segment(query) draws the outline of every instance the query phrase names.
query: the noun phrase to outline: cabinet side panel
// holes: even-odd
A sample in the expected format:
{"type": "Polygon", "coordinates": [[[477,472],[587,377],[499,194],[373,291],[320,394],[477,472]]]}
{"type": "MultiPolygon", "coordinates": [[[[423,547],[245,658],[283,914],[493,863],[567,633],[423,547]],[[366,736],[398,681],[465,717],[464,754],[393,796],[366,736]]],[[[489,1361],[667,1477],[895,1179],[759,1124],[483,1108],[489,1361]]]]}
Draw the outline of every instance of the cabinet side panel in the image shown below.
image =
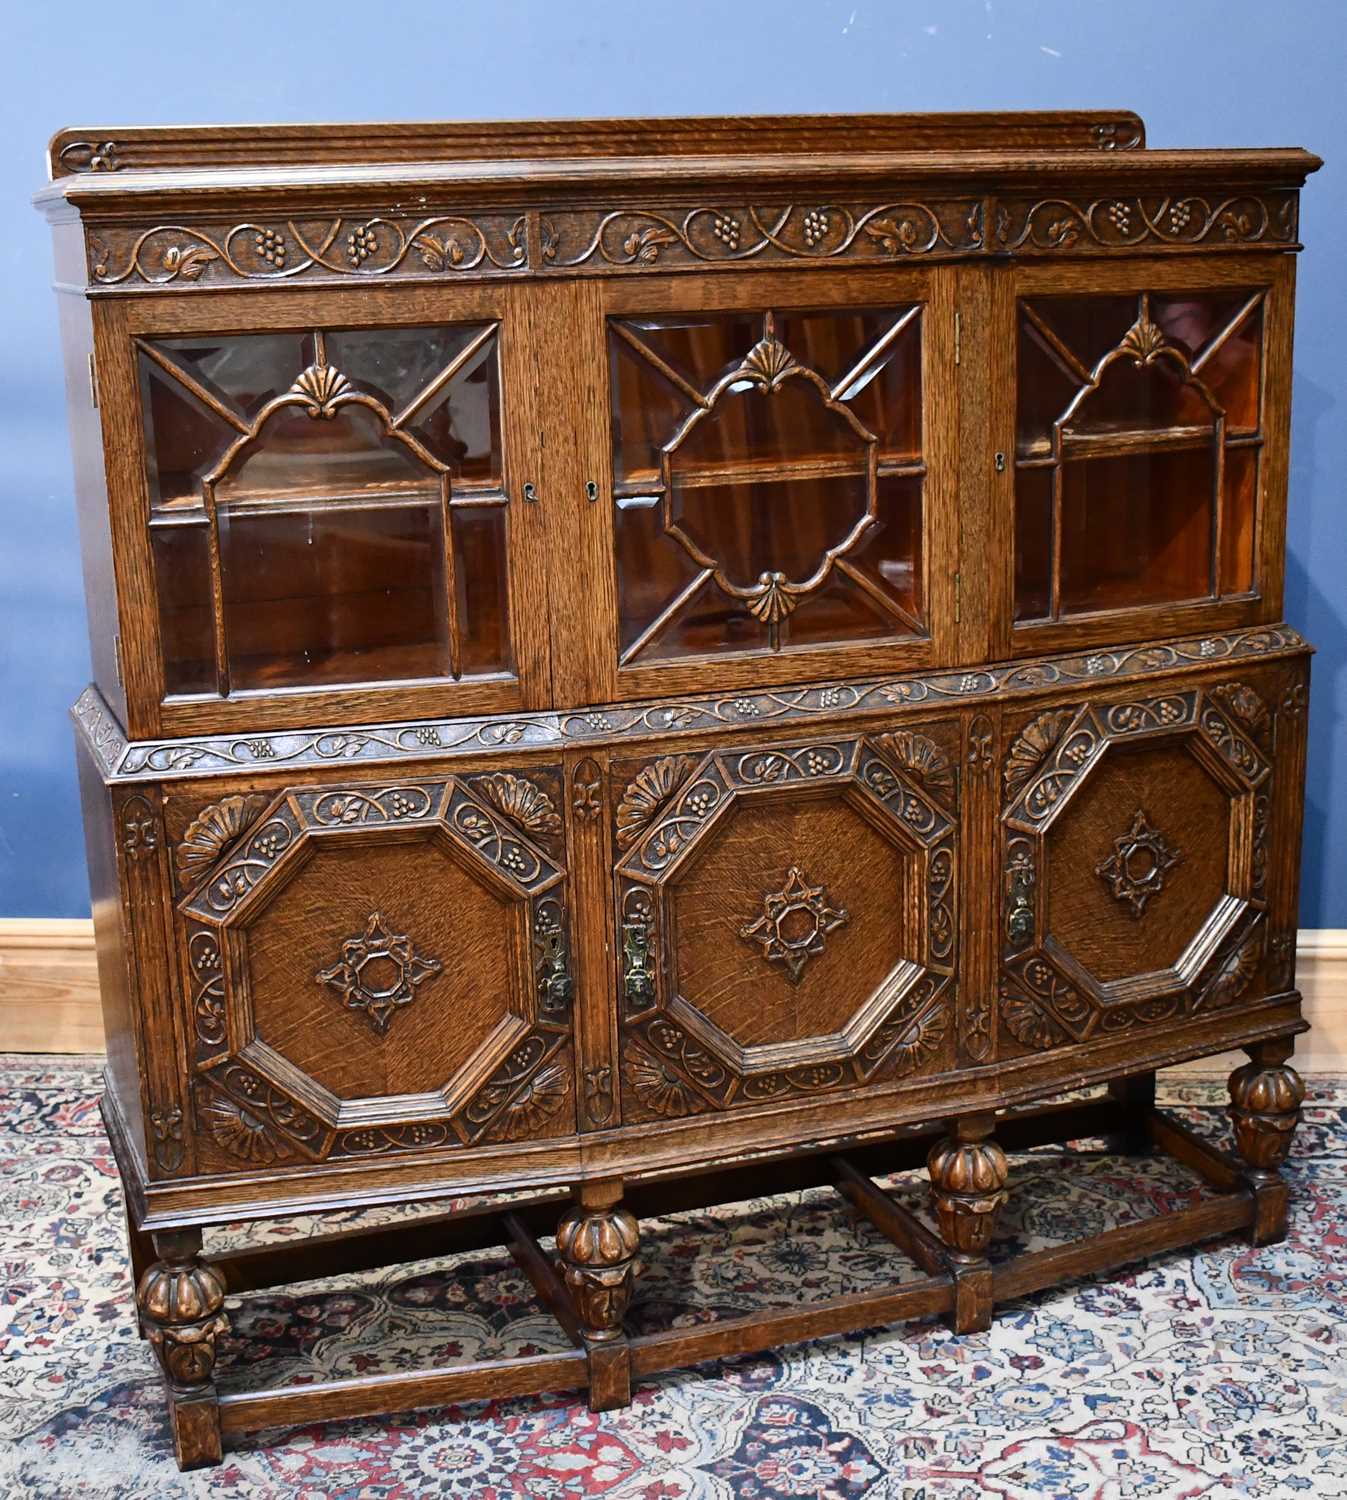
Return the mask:
{"type": "MultiPolygon", "coordinates": [[[[79,296],[63,292],[58,298],[68,418],[86,600],[93,680],[120,721],[126,723],[126,699],[117,668],[116,642],[119,626],[99,410],[94,404],[94,379],[90,362],[93,335],[89,303],[79,296]]],[[[56,235],[79,234],[78,226],[59,226],[56,235]]]]}
{"type": "Polygon", "coordinates": [[[136,1149],[144,1160],[144,1132],[137,1034],[128,975],[110,793],[82,742],[76,745],[107,1061],[106,1076],[136,1149]]]}

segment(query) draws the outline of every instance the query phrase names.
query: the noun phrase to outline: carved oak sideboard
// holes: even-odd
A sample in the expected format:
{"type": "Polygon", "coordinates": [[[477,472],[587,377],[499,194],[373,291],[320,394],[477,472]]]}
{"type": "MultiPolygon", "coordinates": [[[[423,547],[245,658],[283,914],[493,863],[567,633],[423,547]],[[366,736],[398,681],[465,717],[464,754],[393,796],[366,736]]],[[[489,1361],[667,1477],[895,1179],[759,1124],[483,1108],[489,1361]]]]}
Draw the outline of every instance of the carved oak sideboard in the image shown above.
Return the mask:
{"type": "Polygon", "coordinates": [[[1237,1228],[1263,1244],[1285,1232],[1284,1160],[1304,1090],[1288,1061],[1302,1023],[1294,967],[1309,648],[1281,618],[1298,189],[1319,161],[1302,150],[1151,151],[1132,113],[62,131],[38,203],[53,225],[95,678],[75,708],[108,1053],[105,1116],[125,1186],[141,1326],[163,1368],[180,1463],[212,1463],[228,1431],[587,1385],[596,1409],[628,1401],[633,1378],[734,1352],[921,1315],[983,1330],[997,1301],[1237,1228]],[[295,1279],[507,1242],[569,1341],[563,1350],[478,1365],[277,1390],[216,1388],[225,1296],[295,1279]],[[921,1269],[892,1288],[764,1315],[627,1336],[643,1216],[828,1182],[921,1269]],[[1209,1184],[1194,1206],[1051,1251],[1000,1258],[991,1248],[1011,1149],[1097,1135],[1177,1156],[1209,1184]],[[202,1228],[228,1221],[525,1188],[538,1197],[268,1252],[202,1255],[202,1228]],[[1238,1046],[1251,1058],[1232,1078],[1233,1154],[1153,1109],[1155,1069],[1238,1046]],[[926,1160],[932,1187],[929,1223],[873,1179],[926,1160]],[[1083,1084],[1109,1086],[1077,1104],[1043,1103],[1083,1084]]]}

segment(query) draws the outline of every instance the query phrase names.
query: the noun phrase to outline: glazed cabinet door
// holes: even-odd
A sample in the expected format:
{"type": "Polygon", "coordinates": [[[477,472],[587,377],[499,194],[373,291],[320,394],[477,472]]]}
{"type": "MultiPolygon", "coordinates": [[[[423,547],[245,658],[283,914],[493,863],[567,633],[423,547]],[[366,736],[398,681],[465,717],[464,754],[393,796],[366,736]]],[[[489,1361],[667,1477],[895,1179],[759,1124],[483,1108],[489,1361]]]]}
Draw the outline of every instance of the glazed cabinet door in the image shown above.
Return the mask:
{"type": "Polygon", "coordinates": [[[1001,1059],[1145,1033],[1247,1005],[1288,986],[1280,956],[1289,950],[1294,928],[1294,874],[1277,894],[1270,890],[1269,862],[1294,866],[1299,789],[1298,751],[1275,749],[1276,685],[1254,675],[1114,699],[1080,702],[1006,715],[1001,817],[1003,873],[999,1018],[1001,1059]],[[1274,817],[1288,844],[1269,850],[1274,817]]]}
{"type": "Polygon", "coordinates": [[[161,297],[106,313],[124,325],[103,362],[104,381],[128,385],[140,440],[129,452],[122,523],[143,578],[144,621],[131,638],[155,645],[126,666],[138,676],[131,697],[158,714],[161,732],[219,730],[511,709],[545,701],[544,581],[537,527],[522,496],[533,448],[532,392],[520,289],[477,287],[391,293],[161,297]]]}
{"type": "Polygon", "coordinates": [[[197,1172],[213,1172],[555,1138],[575,1131],[572,1032],[571,924],[566,901],[564,832],[558,810],[560,766],[521,768],[302,785],[216,795],[176,791],[167,802],[197,1172]]]}
{"type": "Polygon", "coordinates": [[[953,1065],[958,842],[958,723],[938,721],[890,732],[827,734],[796,743],[744,744],[616,762],[612,769],[621,1097],[624,1124],[734,1109],[779,1099],[800,1099],[932,1073],[953,1065]]]}
{"type": "Polygon", "coordinates": [[[1246,257],[1011,267],[994,274],[996,390],[1001,393],[993,447],[1011,458],[994,477],[1000,532],[992,557],[1006,561],[993,592],[998,656],[1068,649],[1084,641],[1152,638],[1266,622],[1280,617],[1280,552],[1285,516],[1293,262],[1289,257],[1246,257]]]}
{"type": "Polygon", "coordinates": [[[939,660],[951,645],[956,534],[950,475],[956,402],[953,387],[953,270],[806,272],[609,279],[577,287],[570,367],[588,417],[568,488],[585,559],[571,613],[582,622],[561,691],[576,703],[858,674],[939,660]]]}

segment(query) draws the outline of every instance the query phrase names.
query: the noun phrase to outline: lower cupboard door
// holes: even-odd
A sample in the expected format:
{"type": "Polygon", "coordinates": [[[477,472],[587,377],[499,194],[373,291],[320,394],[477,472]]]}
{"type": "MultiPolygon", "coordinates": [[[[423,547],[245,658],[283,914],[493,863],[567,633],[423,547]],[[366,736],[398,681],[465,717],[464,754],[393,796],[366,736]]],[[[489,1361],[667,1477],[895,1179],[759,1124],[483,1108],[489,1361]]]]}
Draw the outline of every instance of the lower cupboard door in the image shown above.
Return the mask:
{"type": "Polygon", "coordinates": [[[944,721],[902,731],[723,749],[625,762],[614,767],[615,837],[623,1123],[672,1118],[890,1081],[949,1067],[952,1058],[957,834],[957,725],[944,721]]]}
{"type": "Polygon", "coordinates": [[[521,772],[470,773],[381,784],[322,785],[229,796],[200,808],[178,847],[178,917],[188,990],[198,1168],[217,1171],[429,1148],[554,1138],[575,1131],[571,969],[557,767],[521,772]]]}
{"type": "Polygon", "coordinates": [[[1082,702],[1019,715],[1007,723],[1008,756],[1004,770],[1002,954],[999,1004],[1000,1056],[1027,1056],[1074,1044],[1133,1039],[1141,1053],[1148,1030],[1256,1002],[1264,993],[1271,756],[1270,714],[1259,695],[1245,683],[1216,683],[1107,702],[1082,702]]]}

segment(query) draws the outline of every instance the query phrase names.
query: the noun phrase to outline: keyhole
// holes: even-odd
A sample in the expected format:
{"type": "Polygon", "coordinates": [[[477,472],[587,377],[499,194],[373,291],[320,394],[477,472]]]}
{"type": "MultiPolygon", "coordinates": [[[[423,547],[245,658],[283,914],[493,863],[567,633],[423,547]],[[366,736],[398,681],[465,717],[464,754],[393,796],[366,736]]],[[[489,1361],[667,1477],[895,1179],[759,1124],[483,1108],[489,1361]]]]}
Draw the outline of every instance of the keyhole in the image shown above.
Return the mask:
{"type": "Polygon", "coordinates": [[[598,498],[598,485],[593,479],[586,480],[585,489],[588,501],[591,503],[597,502],[598,498]]]}

